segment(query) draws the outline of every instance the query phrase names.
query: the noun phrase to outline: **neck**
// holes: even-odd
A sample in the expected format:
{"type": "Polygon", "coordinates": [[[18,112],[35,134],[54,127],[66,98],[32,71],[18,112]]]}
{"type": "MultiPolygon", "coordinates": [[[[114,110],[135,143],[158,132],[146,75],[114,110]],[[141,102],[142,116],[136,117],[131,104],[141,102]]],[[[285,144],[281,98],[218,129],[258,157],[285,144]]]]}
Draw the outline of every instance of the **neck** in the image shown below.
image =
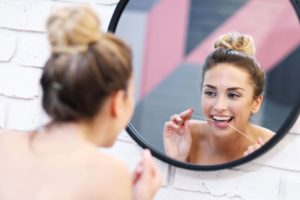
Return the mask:
{"type": "Polygon", "coordinates": [[[83,143],[97,147],[98,146],[107,146],[108,141],[107,137],[107,133],[109,133],[109,123],[107,123],[105,119],[103,119],[99,120],[97,116],[97,120],[86,121],[72,122],[53,123],[48,125],[45,130],[49,133],[50,131],[54,138],[55,137],[68,138],[68,141],[75,141],[83,143]]]}
{"type": "MultiPolygon", "coordinates": [[[[236,159],[240,158],[243,154],[247,147],[254,143],[250,141],[250,140],[236,130],[234,130],[234,133],[227,136],[219,136],[215,134],[209,134],[210,137],[209,137],[208,141],[210,148],[214,154],[217,154],[229,159],[231,158],[236,159]]],[[[251,126],[247,126],[242,132],[248,135],[248,137],[251,130],[251,126]]]]}

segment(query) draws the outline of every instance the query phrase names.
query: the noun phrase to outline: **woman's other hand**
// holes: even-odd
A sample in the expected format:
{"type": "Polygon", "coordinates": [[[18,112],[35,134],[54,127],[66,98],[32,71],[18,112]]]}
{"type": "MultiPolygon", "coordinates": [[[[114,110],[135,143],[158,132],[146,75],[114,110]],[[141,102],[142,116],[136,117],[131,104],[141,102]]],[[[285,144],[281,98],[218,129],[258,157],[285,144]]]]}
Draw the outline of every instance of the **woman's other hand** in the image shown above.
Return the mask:
{"type": "Polygon", "coordinates": [[[165,151],[167,155],[173,158],[184,162],[187,158],[191,147],[192,139],[190,130],[189,125],[189,121],[192,117],[193,109],[189,109],[181,113],[171,116],[170,121],[166,122],[164,126],[163,137],[164,141],[164,145],[165,151]]]}
{"type": "Polygon", "coordinates": [[[138,165],[134,173],[133,182],[133,199],[136,200],[149,200],[153,199],[155,193],[161,185],[162,184],[162,180],[160,172],[153,159],[149,150],[145,150],[143,153],[143,157],[141,162],[138,165]]]}
{"type": "Polygon", "coordinates": [[[265,144],[265,143],[261,137],[259,137],[257,141],[258,142],[252,145],[248,146],[247,150],[245,151],[243,155],[246,156],[252,153],[257,150],[265,144]]]}

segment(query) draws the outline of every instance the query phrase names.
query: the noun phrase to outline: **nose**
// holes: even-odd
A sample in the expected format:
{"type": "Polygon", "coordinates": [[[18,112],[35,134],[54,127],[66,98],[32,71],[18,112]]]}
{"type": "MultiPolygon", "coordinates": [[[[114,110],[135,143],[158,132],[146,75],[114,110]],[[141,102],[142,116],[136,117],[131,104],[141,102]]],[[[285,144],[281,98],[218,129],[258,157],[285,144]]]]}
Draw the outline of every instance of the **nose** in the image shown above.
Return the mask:
{"type": "Polygon", "coordinates": [[[217,112],[220,112],[226,110],[228,107],[228,102],[225,98],[219,97],[217,99],[216,97],[214,108],[217,112]]]}

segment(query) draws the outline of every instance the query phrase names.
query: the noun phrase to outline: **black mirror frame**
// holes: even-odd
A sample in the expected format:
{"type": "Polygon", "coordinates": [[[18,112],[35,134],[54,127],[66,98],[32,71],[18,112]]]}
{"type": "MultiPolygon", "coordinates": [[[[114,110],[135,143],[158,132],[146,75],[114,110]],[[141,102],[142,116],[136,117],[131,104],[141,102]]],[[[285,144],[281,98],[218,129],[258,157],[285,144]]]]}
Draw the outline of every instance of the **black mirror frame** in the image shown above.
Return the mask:
{"type": "MultiPolygon", "coordinates": [[[[160,160],[172,165],[182,168],[191,170],[204,171],[209,171],[226,169],[231,168],[244,164],[257,158],[268,151],[278,143],[287,133],[293,125],[297,119],[299,115],[300,111],[300,93],[296,104],[283,124],[280,128],[275,136],[263,146],[259,149],[251,154],[238,160],[222,164],[214,165],[198,165],[182,162],[172,159],[164,154],[156,150],[152,145],[147,143],[140,135],[137,130],[133,126],[130,122],[126,128],[127,133],[143,148],[147,148],[150,149],[151,153],[160,160]]],[[[109,24],[108,31],[109,32],[115,33],[119,20],[123,12],[129,1],[130,0],[120,0],[116,7],[109,24]]],[[[300,0],[290,0],[296,12],[300,21],[300,0]]]]}

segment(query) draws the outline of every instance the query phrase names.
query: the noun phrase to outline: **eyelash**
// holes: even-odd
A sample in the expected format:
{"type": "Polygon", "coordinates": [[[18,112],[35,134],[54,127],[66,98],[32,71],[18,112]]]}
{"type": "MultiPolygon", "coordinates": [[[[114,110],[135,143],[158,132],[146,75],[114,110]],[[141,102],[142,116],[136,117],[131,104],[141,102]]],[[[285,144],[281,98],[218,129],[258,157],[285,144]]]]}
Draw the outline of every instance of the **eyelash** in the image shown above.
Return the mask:
{"type": "MultiPolygon", "coordinates": [[[[236,99],[242,96],[240,94],[232,93],[228,93],[228,95],[227,95],[229,99],[236,99]]],[[[213,97],[217,96],[216,92],[210,91],[204,91],[204,94],[209,97],[213,97]]]]}
{"type": "Polygon", "coordinates": [[[236,99],[240,97],[241,97],[241,95],[234,93],[229,93],[228,96],[230,99],[236,99]]]}
{"type": "Polygon", "coordinates": [[[216,95],[216,93],[212,91],[204,91],[204,94],[207,96],[211,97],[215,97],[216,95]]]}

